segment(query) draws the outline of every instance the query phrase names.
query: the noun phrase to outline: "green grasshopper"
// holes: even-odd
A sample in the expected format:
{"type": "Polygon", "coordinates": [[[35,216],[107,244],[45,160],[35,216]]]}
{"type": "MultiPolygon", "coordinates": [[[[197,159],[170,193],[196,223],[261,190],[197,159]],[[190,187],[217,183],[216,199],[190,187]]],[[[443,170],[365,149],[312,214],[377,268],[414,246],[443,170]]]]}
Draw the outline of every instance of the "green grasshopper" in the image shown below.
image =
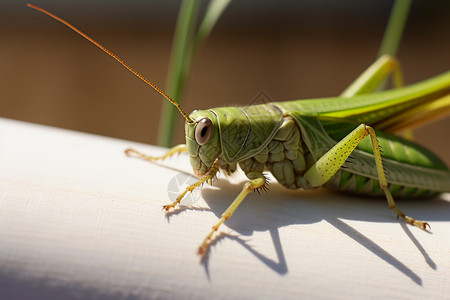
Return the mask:
{"type": "Polygon", "coordinates": [[[396,205],[393,197],[423,197],[450,191],[450,172],[447,166],[435,155],[428,150],[409,140],[390,133],[409,129],[436,118],[447,115],[450,110],[450,71],[418,83],[402,87],[402,74],[397,59],[387,56],[382,56],[338,97],[270,103],[243,107],[224,107],[195,111],[188,115],[179,105],[160,89],[130,67],[114,54],[67,22],[40,8],[28,5],[63,23],[102,49],[176,106],[185,119],[186,144],[176,146],[160,157],[149,156],[132,149],[125,150],[127,154],[151,161],[161,160],[180,152],[188,152],[193,170],[199,180],[186,188],[173,203],[162,206],[166,213],[179,206],[184,196],[206,182],[210,183],[220,170],[228,175],[236,171],[238,165],[248,178],[240,193],[222,215],[203,241],[198,250],[199,255],[206,253],[216,231],[233,213],[251,191],[267,189],[268,179],[263,173],[268,170],[280,184],[289,189],[313,189],[323,186],[334,190],[350,192],[362,195],[385,195],[389,208],[408,223],[425,230],[429,227],[427,222],[417,220],[404,214],[396,205]],[[374,92],[379,83],[392,74],[396,88],[388,91],[374,92]]]}

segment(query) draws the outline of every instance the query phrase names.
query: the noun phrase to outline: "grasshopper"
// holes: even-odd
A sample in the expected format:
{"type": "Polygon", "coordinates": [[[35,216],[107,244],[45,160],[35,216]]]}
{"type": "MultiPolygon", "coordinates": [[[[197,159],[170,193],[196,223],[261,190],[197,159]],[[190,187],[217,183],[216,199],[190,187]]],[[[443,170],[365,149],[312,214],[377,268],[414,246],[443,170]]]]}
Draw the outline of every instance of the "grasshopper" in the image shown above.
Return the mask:
{"type": "Polygon", "coordinates": [[[132,149],[127,149],[125,154],[151,161],[161,160],[183,151],[189,154],[190,162],[198,181],[186,188],[173,203],[164,205],[163,209],[167,212],[177,208],[185,195],[206,182],[211,183],[220,170],[228,176],[240,167],[248,179],[241,191],[203,240],[198,250],[199,255],[204,255],[221,225],[229,218],[251,191],[267,190],[268,180],[264,172],[269,171],[281,185],[289,189],[313,189],[321,187],[363,195],[385,195],[389,207],[403,220],[424,230],[430,227],[428,223],[405,215],[396,205],[393,197],[424,197],[450,191],[450,170],[434,153],[411,141],[392,133],[407,130],[426,122],[447,115],[450,110],[450,71],[421,82],[404,87],[401,69],[397,60],[389,56],[382,56],[360,76],[338,97],[278,102],[242,107],[223,107],[197,111],[187,114],[178,103],[111,52],[67,22],[40,8],[29,4],[29,6],[40,11],[61,22],[100,48],[149,85],[174,105],[185,119],[186,144],[176,146],[160,157],[149,156],[132,149]],[[394,89],[374,93],[377,86],[389,75],[393,75],[394,89]]]}

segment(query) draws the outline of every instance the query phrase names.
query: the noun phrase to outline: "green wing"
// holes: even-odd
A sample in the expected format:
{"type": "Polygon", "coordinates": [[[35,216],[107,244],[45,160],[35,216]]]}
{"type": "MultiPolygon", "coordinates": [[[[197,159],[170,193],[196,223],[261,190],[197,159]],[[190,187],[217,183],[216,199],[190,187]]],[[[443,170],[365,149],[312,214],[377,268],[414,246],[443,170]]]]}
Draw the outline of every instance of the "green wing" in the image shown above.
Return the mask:
{"type": "MultiPolygon", "coordinates": [[[[404,124],[408,124],[410,119],[416,119],[418,115],[423,119],[431,118],[435,115],[450,111],[450,71],[444,73],[424,81],[404,87],[386,91],[375,93],[359,95],[352,97],[339,97],[303,100],[273,103],[287,113],[295,111],[310,115],[318,115],[333,118],[351,120],[357,123],[363,123],[371,125],[372,127],[389,131],[391,127],[396,127],[398,123],[404,124]],[[435,110],[429,109],[438,102],[439,100],[439,108],[435,110]]],[[[411,120],[411,122],[416,122],[416,120],[411,120]]]]}

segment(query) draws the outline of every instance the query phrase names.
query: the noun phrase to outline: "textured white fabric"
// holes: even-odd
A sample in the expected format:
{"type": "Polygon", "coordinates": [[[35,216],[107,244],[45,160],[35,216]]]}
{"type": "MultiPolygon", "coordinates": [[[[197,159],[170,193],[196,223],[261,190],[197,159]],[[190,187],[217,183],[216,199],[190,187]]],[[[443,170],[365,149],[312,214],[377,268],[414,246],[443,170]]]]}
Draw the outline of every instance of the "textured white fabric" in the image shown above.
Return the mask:
{"type": "Polygon", "coordinates": [[[312,191],[289,191],[272,182],[269,193],[250,195],[220,230],[223,234],[215,241],[207,258],[200,262],[196,249],[213,224],[240,191],[243,176],[230,179],[220,177],[213,187],[205,186],[193,195],[194,207],[183,209],[166,218],[160,207],[177,193],[178,183],[193,181],[187,156],[174,157],[158,165],[125,157],[123,150],[132,146],[149,153],[162,154],[164,149],[98,136],[15,121],[0,119],[0,299],[172,299],[176,298],[207,299],[222,299],[325,298],[329,299],[370,298],[403,299],[450,299],[450,195],[446,194],[434,199],[398,201],[399,207],[415,218],[428,220],[432,227],[432,235],[397,220],[384,199],[365,199],[318,190],[312,191]]]}

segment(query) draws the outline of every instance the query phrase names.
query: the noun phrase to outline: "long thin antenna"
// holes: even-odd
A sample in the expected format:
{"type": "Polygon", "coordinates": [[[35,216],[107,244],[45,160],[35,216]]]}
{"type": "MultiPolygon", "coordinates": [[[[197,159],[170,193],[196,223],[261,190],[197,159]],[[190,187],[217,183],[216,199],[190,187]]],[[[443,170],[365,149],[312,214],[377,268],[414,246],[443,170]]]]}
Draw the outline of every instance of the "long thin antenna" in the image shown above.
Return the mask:
{"type": "Polygon", "coordinates": [[[41,12],[62,23],[83,37],[109,55],[121,64],[136,76],[142,80],[160,94],[172,103],[181,113],[188,123],[192,123],[194,122],[182,108],[179,104],[172,99],[162,90],[128,65],[120,58],[116,55],[94,40],[72,25],[66,21],[51,13],[37,6],[31,4],[27,4],[28,7],[35,9],[41,12]]]}

